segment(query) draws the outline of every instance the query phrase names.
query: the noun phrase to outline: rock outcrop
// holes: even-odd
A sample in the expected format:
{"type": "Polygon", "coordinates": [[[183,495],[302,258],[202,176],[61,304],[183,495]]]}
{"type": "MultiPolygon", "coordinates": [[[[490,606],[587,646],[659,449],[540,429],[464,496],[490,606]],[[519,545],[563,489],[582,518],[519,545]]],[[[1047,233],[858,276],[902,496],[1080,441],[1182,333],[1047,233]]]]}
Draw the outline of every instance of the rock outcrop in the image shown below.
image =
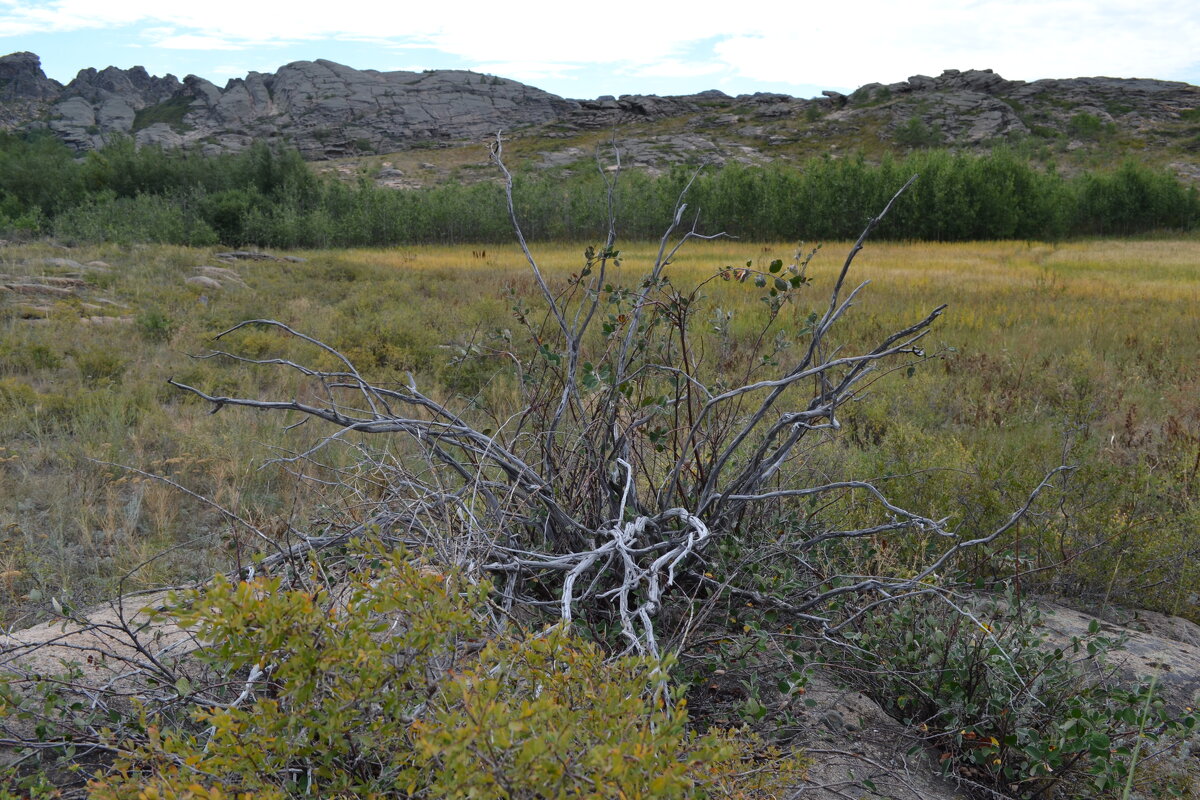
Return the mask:
{"type": "Polygon", "coordinates": [[[199,76],[152,78],[143,67],[84,69],[65,87],[47,79],[35,54],[18,53],[0,59],[0,100],[6,109],[0,123],[9,128],[42,123],[80,152],[97,147],[111,134],[133,135],[140,144],[200,147],[209,151],[238,151],[257,139],[287,142],[312,159],[360,153],[386,152],[443,140],[486,136],[497,130],[553,121],[577,111],[580,104],[511,80],[463,71],[387,72],[355,69],[325,60],[293,62],[270,74],[253,72],[220,88],[199,76]]]}
{"type": "Polygon", "coordinates": [[[48,79],[40,67],[40,59],[36,54],[28,52],[18,52],[0,58],[0,101],[7,103],[17,100],[52,100],[60,94],[63,87],[55,81],[48,79]]]}
{"type": "Polygon", "coordinates": [[[17,52],[0,58],[0,128],[9,129],[23,126],[45,115],[51,102],[60,96],[63,90],[62,85],[48,78],[41,69],[39,56],[29,52],[17,52]]]}
{"type": "MultiPolygon", "coordinates": [[[[572,101],[505,78],[463,71],[389,72],[356,69],[325,60],[293,62],[272,73],[253,72],[219,87],[200,77],[152,77],[142,68],[84,69],[66,87],[45,77],[36,54],[22,52],[0,58],[0,128],[47,127],[79,152],[100,146],[111,134],[133,135],[140,144],[195,147],[211,153],[241,150],[257,139],[290,144],[311,160],[374,154],[483,138],[498,131],[532,127],[540,137],[553,140],[632,123],[648,131],[646,167],[652,169],[695,160],[697,152],[752,162],[774,158],[773,149],[810,141],[875,136],[900,147],[940,144],[970,148],[1030,135],[1077,147],[1119,132],[1172,146],[1171,136],[1183,143],[1184,164],[1191,162],[1194,113],[1200,105],[1200,86],[1147,79],[1088,78],[1011,81],[989,70],[947,70],[937,77],[917,75],[893,84],[867,83],[849,95],[830,90],[808,100],[770,92],[732,97],[715,90],[675,98],[640,94],[572,101]]],[[[574,160],[569,141],[542,161],[545,167],[565,166],[574,160]]]]}

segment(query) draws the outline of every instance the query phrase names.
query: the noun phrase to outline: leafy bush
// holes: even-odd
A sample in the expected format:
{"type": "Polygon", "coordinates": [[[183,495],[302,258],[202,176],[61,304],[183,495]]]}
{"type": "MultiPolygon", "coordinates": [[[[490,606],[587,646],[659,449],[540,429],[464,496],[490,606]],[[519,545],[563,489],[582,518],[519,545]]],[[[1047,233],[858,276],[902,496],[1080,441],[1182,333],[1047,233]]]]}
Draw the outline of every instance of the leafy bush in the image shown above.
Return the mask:
{"type": "Polygon", "coordinates": [[[127,244],[138,242],[171,243],[193,246],[208,246],[219,242],[216,233],[202,220],[195,215],[186,203],[178,199],[155,195],[141,195],[131,198],[116,197],[109,194],[97,196],[60,214],[54,221],[54,234],[67,242],[103,241],[127,244]]]}
{"type": "Polygon", "coordinates": [[[238,246],[246,240],[245,224],[253,209],[262,204],[264,199],[256,189],[239,188],[223,190],[203,197],[199,205],[200,214],[215,233],[221,244],[228,246],[238,246]]]}
{"type": "Polygon", "coordinates": [[[74,360],[81,382],[90,389],[118,382],[130,363],[122,355],[103,346],[95,345],[72,350],[70,354],[74,360]]]}
{"type": "Polygon", "coordinates": [[[138,131],[157,123],[165,123],[175,130],[182,132],[188,128],[184,122],[184,118],[191,106],[192,98],[180,95],[160,103],[137,110],[131,127],[134,132],[138,131]]]}
{"type": "Polygon", "coordinates": [[[42,370],[54,370],[62,365],[62,359],[59,353],[46,344],[38,342],[22,342],[7,340],[0,340],[0,373],[15,374],[27,374],[42,370]]]}
{"type": "Polygon", "coordinates": [[[1126,235],[1145,229],[1152,219],[1155,227],[1182,230],[1192,229],[1200,219],[1200,196],[1195,188],[1182,185],[1168,173],[1148,168],[1132,161],[1126,161],[1115,171],[1084,174],[1077,183],[1073,225],[1074,230],[1101,235],[1126,235]]]}
{"type": "Polygon", "coordinates": [[[924,148],[932,147],[942,143],[943,137],[937,126],[930,126],[919,117],[914,116],[896,129],[894,137],[897,143],[907,147],[924,148]]]}
{"type": "Polygon", "coordinates": [[[1020,606],[1011,593],[1001,600],[970,603],[964,612],[940,600],[915,598],[862,619],[851,639],[862,651],[847,651],[846,674],[895,717],[925,733],[926,741],[941,752],[942,770],[1023,798],[1058,796],[1119,797],[1137,764],[1136,747],[1143,743],[1142,757],[1149,755],[1150,747],[1163,751],[1196,733],[1195,716],[1174,717],[1151,685],[1126,690],[1115,686],[1105,656],[1121,643],[1099,635],[1100,623],[1093,621],[1089,634],[1061,647],[1052,646],[1040,630],[1037,606],[1020,606]],[[876,653],[880,661],[861,654],[876,653]]]}
{"type": "Polygon", "coordinates": [[[801,774],[800,763],[730,734],[689,734],[685,706],[666,686],[666,664],[631,657],[607,662],[599,650],[558,626],[540,633],[496,637],[472,655],[489,630],[485,620],[487,586],[436,570],[403,552],[355,551],[348,556],[349,571],[313,560],[300,588],[286,588],[278,577],[235,584],[219,578],[207,591],[188,594],[178,620],[204,641],[214,642],[203,656],[222,682],[199,686],[182,677],[175,690],[198,701],[193,723],[172,729],[145,717],[146,735],[119,760],[114,771],[90,784],[93,797],[103,800],[161,796],[217,797],[246,791],[265,798],[297,795],[516,798],[555,796],[599,798],[757,797],[760,789],[789,784],[801,774]]]}
{"type": "Polygon", "coordinates": [[[1085,140],[1094,140],[1115,132],[1115,126],[1111,123],[1105,124],[1098,116],[1085,112],[1081,112],[1071,117],[1068,124],[1068,130],[1071,136],[1085,140]]]}
{"type": "Polygon", "coordinates": [[[160,310],[152,308],[139,312],[135,318],[135,324],[139,333],[149,342],[164,342],[170,339],[177,327],[177,323],[169,316],[160,310]]]}
{"type": "MultiPolygon", "coordinates": [[[[511,235],[503,191],[495,183],[457,184],[403,191],[380,188],[365,180],[355,184],[319,179],[294,150],[277,151],[260,142],[242,153],[206,157],[198,152],[136,146],[130,137],[117,137],[78,163],[71,151],[51,137],[19,137],[0,135],[0,230],[22,236],[51,232],[73,241],[160,242],[197,245],[319,247],[507,241],[511,235]]],[[[1191,229],[1200,221],[1200,200],[1174,176],[1136,165],[1136,184],[1154,184],[1155,192],[1136,196],[1136,215],[1112,202],[1096,202],[1097,185],[1128,182],[1130,176],[1099,171],[1070,178],[1042,169],[1002,148],[975,157],[936,149],[944,138],[938,127],[913,116],[894,131],[896,143],[921,152],[868,165],[862,157],[813,159],[804,164],[757,167],[730,164],[702,175],[691,186],[692,204],[736,236],[767,240],[856,237],[862,222],[889,197],[888,189],[914,172],[938,171],[943,190],[915,193],[905,213],[880,227],[879,235],[942,240],[1002,238],[1055,239],[1067,234],[1134,233],[1166,228],[1191,229]]],[[[528,240],[582,241],[606,225],[608,209],[602,177],[587,171],[571,178],[536,174],[516,177],[516,204],[528,240]]],[[[674,200],[693,173],[681,167],[660,177],[630,172],[613,195],[629,238],[657,238],[657,222],[672,213],[674,200]]],[[[1081,113],[1072,124],[1088,136],[1096,132],[1098,117],[1081,113]]],[[[806,109],[810,120],[821,114],[815,102],[806,109]]]]}

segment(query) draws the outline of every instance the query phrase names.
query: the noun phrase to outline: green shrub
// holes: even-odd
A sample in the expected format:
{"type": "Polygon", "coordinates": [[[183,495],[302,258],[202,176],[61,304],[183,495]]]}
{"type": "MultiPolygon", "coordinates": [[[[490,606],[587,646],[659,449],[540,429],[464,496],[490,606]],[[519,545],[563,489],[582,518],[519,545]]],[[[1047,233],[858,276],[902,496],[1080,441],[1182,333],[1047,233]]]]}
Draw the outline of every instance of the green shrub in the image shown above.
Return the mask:
{"type": "Polygon", "coordinates": [[[943,137],[940,130],[937,126],[930,126],[919,117],[914,116],[896,128],[894,138],[897,143],[907,147],[920,148],[934,147],[942,143],[943,137]]]}
{"type": "Polygon", "coordinates": [[[132,128],[134,132],[138,131],[157,123],[165,123],[175,130],[181,132],[190,128],[184,122],[184,118],[189,110],[193,99],[183,95],[179,95],[161,103],[143,108],[135,112],[132,128]]]}
{"type": "Polygon", "coordinates": [[[253,209],[263,203],[264,199],[256,189],[239,189],[225,190],[205,196],[200,202],[200,212],[205,221],[214,232],[222,245],[234,247],[241,245],[246,239],[245,223],[253,209]]]}
{"type": "Polygon", "coordinates": [[[62,357],[47,345],[35,342],[0,341],[0,373],[15,374],[30,374],[40,370],[49,370],[56,369],[62,365],[62,357]]]}
{"type": "Polygon", "coordinates": [[[1137,761],[1133,751],[1140,739],[1164,752],[1195,734],[1195,716],[1173,717],[1152,685],[1126,690],[1110,685],[1106,654],[1120,643],[1100,636],[1100,624],[1094,621],[1088,635],[1057,648],[1039,628],[1040,615],[1035,606],[1021,607],[1012,594],[1002,600],[967,603],[966,614],[934,598],[906,600],[861,621],[851,640],[866,652],[876,653],[883,667],[872,657],[850,656],[847,674],[892,715],[924,733],[928,743],[940,750],[943,771],[990,785],[1017,798],[1056,796],[1119,797],[1137,761]]]}
{"type": "Polygon", "coordinates": [[[142,242],[182,244],[192,246],[210,246],[218,243],[217,234],[180,199],[144,194],[131,198],[117,197],[111,194],[102,194],[64,212],[55,218],[54,231],[56,236],[68,242],[92,242],[103,241],[124,244],[142,242]]]}
{"type": "Polygon", "coordinates": [[[164,342],[170,339],[178,325],[170,316],[157,309],[148,309],[138,313],[135,319],[135,324],[142,337],[150,342],[164,342]]]}
{"type": "Polygon", "coordinates": [[[1068,131],[1072,137],[1084,140],[1096,140],[1104,136],[1115,132],[1115,126],[1111,123],[1106,124],[1097,116],[1083,111],[1071,117],[1068,124],[1068,131]]]}
{"type": "Polygon", "coordinates": [[[102,345],[95,345],[85,348],[72,350],[70,354],[74,360],[82,385],[92,388],[108,385],[119,381],[129,364],[128,360],[110,348],[102,345]]]}
{"type": "MultiPolygon", "coordinates": [[[[242,153],[206,157],[196,152],[137,146],[130,137],[116,137],[78,164],[69,150],[51,137],[19,137],[0,135],[0,229],[18,237],[50,232],[71,242],[105,241],[300,248],[509,241],[511,234],[502,187],[486,182],[397,191],[362,180],[354,184],[320,179],[294,150],[277,151],[260,142],[242,153]]],[[[854,238],[862,224],[891,195],[886,189],[909,176],[935,162],[944,167],[941,179],[957,202],[913,205],[883,225],[879,234],[911,238],[991,238],[1056,239],[1066,234],[1133,233],[1182,225],[1190,230],[1200,219],[1200,201],[1174,176],[1163,177],[1164,188],[1182,199],[1170,209],[1152,202],[1133,225],[1106,215],[1123,213],[1094,200],[1093,179],[1113,183],[1112,172],[1087,173],[1071,179],[1046,171],[1004,149],[972,157],[934,149],[945,141],[940,127],[913,116],[892,134],[897,145],[926,152],[870,165],[863,158],[813,159],[803,164],[746,168],[735,163],[701,174],[690,190],[693,206],[734,234],[757,239],[854,238]],[[1014,228],[1007,220],[1029,208],[1054,210],[1049,219],[1041,212],[1014,228]],[[979,180],[999,168],[1006,174],[1003,181],[979,180]],[[994,223],[992,211],[1007,208],[1005,221],[994,223]]],[[[516,176],[514,198],[528,240],[586,240],[607,223],[606,195],[601,176],[586,172],[570,177],[535,173],[516,176]]],[[[614,197],[629,238],[657,238],[657,221],[671,216],[675,199],[694,171],[681,167],[658,177],[630,171],[616,184],[614,197]]],[[[1097,116],[1081,112],[1070,121],[1073,136],[1095,139],[1113,132],[1097,116]]],[[[858,91],[853,100],[864,104],[887,101],[887,88],[858,91]]],[[[810,103],[804,116],[811,122],[820,117],[821,105],[810,103]]],[[[1060,137],[1058,131],[1035,128],[1033,134],[1060,137]]]]}
{"type": "MultiPolygon", "coordinates": [[[[253,689],[247,702],[198,706],[193,722],[170,728],[146,715],[144,740],[130,745],[111,773],[96,779],[89,788],[97,800],[143,797],[219,797],[247,791],[257,797],[318,796],[411,796],[433,798],[532,798],[549,796],[591,798],[757,797],[760,789],[796,781],[801,763],[730,735],[688,733],[685,704],[666,688],[666,664],[630,657],[607,662],[599,650],[559,628],[492,639],[474,656],[466,645],[488,636],[483,613],[488,587],[437,571],[400,552],[375,551],[352,555],[353,570],[338,581],[317,581],[289,590],[278,577],[234,584],[218,578],[205,592],[188,594],[177,620],[211,645],[204,657],[232,689],[177,684],[180,695],[253,689]]],[[[310,581],[329,567],[310,562],[310,581]]]]}

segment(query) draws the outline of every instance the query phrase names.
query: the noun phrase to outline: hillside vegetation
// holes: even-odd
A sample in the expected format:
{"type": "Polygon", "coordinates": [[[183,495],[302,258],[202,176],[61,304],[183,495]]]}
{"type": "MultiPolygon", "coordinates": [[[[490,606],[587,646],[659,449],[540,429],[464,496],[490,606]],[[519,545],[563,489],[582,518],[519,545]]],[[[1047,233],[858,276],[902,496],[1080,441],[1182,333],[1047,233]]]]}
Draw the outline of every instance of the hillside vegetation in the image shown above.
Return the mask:
{"type": "MultiPolygon", "coordinates": [[[[62,241],[311,248],[506,242],[512,236],[501,185],[488,181],[403,190],[383,188],[366,179],[350,182],[318,178],[296,153],[257,145],[240,154],[209,157],[153,147],[135,148],[131,139],[118,140],[78,161],[66,147],[48,136],[0,135],[0,234],[18,238],[52,234],[62,241]]],[[[998,149],[978,156],[933,149],[871,163],[861,157],[815,158],[797,165],[746,166],[734,163],[702,171],[689,190],[689,205],[700,229],[758,241],[851,239],[908,175],[922,175],[903,204],[879,226],[878,237],[934,241],[1006,239],[1056,241],[1063,238],[1191,231],[1200,223],[1200,194],[1165,171],[1126,161],[1106,169],[1067,176],[1035,166],[1012,151],[998,149]]],[[[575,175],[529,172],[517,177],[518,212],[530,241],[583,241],[605,227],[607,210],[600,173],[589,171],[575,175]]],[[[644,172],[628,172],[619,183],[615,199],[625,237],[652,238],[696,170],[681,167],[656,177],[644,172]]]]}

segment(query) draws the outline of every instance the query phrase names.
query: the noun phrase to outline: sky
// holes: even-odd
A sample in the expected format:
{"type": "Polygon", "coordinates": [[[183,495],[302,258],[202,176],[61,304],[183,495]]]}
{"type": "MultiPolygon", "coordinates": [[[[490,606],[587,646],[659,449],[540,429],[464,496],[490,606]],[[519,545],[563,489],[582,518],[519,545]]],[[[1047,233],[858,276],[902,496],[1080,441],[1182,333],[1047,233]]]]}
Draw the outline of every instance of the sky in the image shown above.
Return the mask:
{"type": "Polygon", "coordinates": [[[570,98],[628,94],[684,94],[716,88],[731,94],[773,91],[811,98],[825,89],[848,91],[868,82],[892,83],[916,74],[937,75],[946,69],[992,69],[1006,78],[1028,80],[1085,76],[1137,77],[1200,82],[1200,3],[1195,0],[862,0],[855,2],[752,0],[668,4],[659,0],[608,0],[594,4],[555,0],[484,2],[480,0],[344,0],[340,3],[310,0],[0,0],[0,54],[21,51],[37,52],[48,76],[66,84],[81,68],[143,65],[151,74],[198,75],[221,85],[252,70],[266,73],[292,61],[324,58],[357,68],[383,70],[466,69],[515,79],[570,98]]]}

